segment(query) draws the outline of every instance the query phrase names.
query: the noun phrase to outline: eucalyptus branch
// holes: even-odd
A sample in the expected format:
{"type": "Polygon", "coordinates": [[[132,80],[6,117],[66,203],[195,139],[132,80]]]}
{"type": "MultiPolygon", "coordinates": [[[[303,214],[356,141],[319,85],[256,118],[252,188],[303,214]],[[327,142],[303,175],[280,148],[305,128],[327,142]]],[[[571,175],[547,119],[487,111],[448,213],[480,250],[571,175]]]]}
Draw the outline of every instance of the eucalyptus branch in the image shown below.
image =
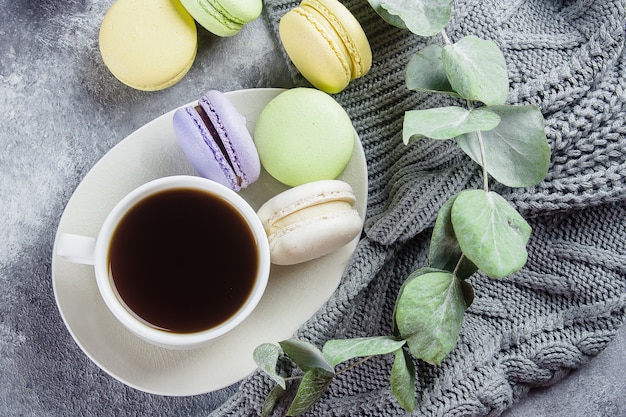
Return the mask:
{"type": "Polygon", "coordinates": [[[459,271],[462,266],[465,259],[465,255],[461,253],[457,263],[456,264],[452,273],[454,276],[458,276],[459,271]]]}
{"type": "Polygon", "coordinates": [[[369,355],[337,371],[336,370],[336,375],[338,375],[348,371],[366,362],[374,357],[376,355],[369,355]]]}
{"type": "Polygon", "coordinates": [[[505,186],[524,187],[535,185],[545,178],[550,162],[550,149],[545,134],[543,116],[535,106],[506,106],[509,84],[504,55],[494,42],[469,35],[456,42],[450,40],[445,30],[451,15],[453,0],[367,0],[376,12],[387,22],[421,36],[441,35],[444,45],[430,44],[413,56],[406,68],[406,88],[420,93],[448,95],[465,101],[468,109],[458,106],[411,110],[405,112],[402,136],[406,144],[416,140],[454,140],[463,151],[482,167],[483,189],[462,191],[448,199],[438,212],[429,247],[429,264],[409,274],[399,292],[394,311],[394,335],[327,341],[322,350],[307,342],[291,339],[279,343],[285,354],[304,372],[303,376],[284,378],[276,371],[281,349],[271,344],[263,344],[255,350],[255,362],[277,383],[262,408],[270,411],[290,380],[302,379],[287,415],[297,415],[306,411],[325,393],[334,377],[368,361],[375,355],[394,353],[390,382],[394,396],[405,410],[412,411],[415,405],[416,376],[415,359],[436,365],[441,363],[457,343],[465,312],[474,297],[473,289],[466,279],[479,270],[489,278],[505,278],[523,267],[527,258],[526,245],[530,236],[530,226],[504,198],[489,189],[489,177],[505,186]],[[337,365],[356,358],[361,359],[335,372],[337,365]]]}
{"type": "MultiPolygon", "coordinates": [[[[482,134],[481,130],[476,130],[475,134],[479,145],[482,170],[483,180],[483,188],[485,192],[489,192],[488,175],[486,159],[486,153],[482,134]]],[[[466,100],[467,106],[470,111],[474,110],[475,106],[472,100],[466,100]]],[[[446,31],[441,31],[444,33],[446,31]]]]}
{"type": "Polygon", "coordinates": [[[452,43],[449,38],[445,29],[442,29],[441,32],[440,32],[444,42],[447,45],[451,45],[452,43]]]}

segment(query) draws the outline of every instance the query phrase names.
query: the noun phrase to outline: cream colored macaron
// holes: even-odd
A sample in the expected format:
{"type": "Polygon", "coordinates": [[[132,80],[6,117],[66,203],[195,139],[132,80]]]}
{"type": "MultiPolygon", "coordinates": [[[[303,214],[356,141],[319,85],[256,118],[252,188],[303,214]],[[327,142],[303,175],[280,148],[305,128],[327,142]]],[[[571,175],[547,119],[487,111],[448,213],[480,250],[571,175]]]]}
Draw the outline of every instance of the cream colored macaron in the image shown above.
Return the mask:
{"type": "Polygon", "coordinates": [[[303,0],[299,6],[286,13],[280,20],[279,35],[285,50],[293,63],[307,80],[317,88],[328,93],[336,93],[341,91],[354,79],[365,75],[370,69],[372,62],[372,54],[368,40],[360,24],[347,8],[337,0],[303,0]]]}
{"type": "Polygon", "coordinates": [[[148,91],[160,90],[172,86],[184,77],[193,64],[197,49],[197,32],[195,21],[178,0],[116,0],[107,12],[101,24],[99,35],[99,47],[104,63],[115,77],[125,84],[136,89],[148,91]]]}
{"type": "Polygon", "coordinates": [[[315,259],[341,248],[358,236],[363,226],[363,222],[358,212],[354,209],[355,197],[349,184],[340,180],[322,180],[301,185],[287,190],[272,198],[259,208],[257,214],[261,220],[268,237],[272,264],[291,265],[315,259]]]}

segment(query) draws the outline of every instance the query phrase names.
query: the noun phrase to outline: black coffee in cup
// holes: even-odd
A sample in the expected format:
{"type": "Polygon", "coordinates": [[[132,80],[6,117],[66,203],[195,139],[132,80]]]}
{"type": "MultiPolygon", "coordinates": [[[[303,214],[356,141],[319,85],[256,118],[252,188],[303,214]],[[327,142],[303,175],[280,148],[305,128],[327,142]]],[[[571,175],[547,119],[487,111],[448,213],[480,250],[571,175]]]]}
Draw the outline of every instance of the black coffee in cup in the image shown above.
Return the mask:
{"type": "Polygon", "coordinates": [[[109,248],[108,261],[114,286],[120,298],[132,312],[150,325],[168,332],[183,333],[193,333],[213,328],[228,320],[244,305],[252,291],[259,266],[259,258],[256,241],[245,218],[230,203],[208,192],[192,189],[172,189],[159,192],[144,199],[127,212],[116,228],[109,248]]]}

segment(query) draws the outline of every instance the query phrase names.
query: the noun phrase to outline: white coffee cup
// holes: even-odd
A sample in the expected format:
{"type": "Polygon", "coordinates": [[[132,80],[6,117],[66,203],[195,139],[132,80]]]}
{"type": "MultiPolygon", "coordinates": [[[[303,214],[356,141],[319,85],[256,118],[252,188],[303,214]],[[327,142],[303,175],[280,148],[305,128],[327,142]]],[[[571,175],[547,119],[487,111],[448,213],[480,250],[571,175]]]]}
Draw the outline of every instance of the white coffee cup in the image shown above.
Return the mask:
{"type": "MultiPolygon", "coordinates": [[[[159,178],[140,186],[126,195],[108,214],[96,237],[62,233],[57,240],[57,255],[71,262],[94,265],[96,279],[99,291],[108,308],[125,327],[141,339],[158,346],[173,349],[190,349],[204,346],[210,341],[228,332],[245,320],[257,306],[265,290],[269,276],[270,266],[270,257],[267,239],[264,229],[255,211],[240,195],[226,187],[213,181],[199,177],[184,175],[159,178]],[[188,332],[174,332],[161,329],[145,320],[132,310],[122,299],[111,276],[109,256],[114,233],[129,211],[149,197],[171,190],[194,190],[206,193],[225,201],[240,214],[249,228],[256,247],[257,262],[256,275],[248,296],[235,313],[221,323],[203,330],[188,332]]],[[[216,223],[222,219],[215,219],[216,223]]]]}

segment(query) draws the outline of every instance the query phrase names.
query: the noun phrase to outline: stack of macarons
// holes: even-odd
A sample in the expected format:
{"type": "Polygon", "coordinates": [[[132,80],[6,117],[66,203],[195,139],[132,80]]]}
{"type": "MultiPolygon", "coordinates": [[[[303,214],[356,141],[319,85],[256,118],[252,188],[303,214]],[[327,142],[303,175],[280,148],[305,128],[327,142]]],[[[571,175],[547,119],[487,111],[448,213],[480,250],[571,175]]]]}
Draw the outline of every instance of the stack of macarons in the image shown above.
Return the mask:
{"type": "Polygon", "coordinates": [[[287,265],[308,261],[332,252],[347,244],[361,232],[362,219],[354,207],[355,197],[349,184],[336,178],[342,173],[352,156],[355,135],[350,119],[343,108],[328,94],[312,88],[295,88],[281,93],[267,103],[258,118],[253,139],[247,128],[245,119],[222,92],[210,90],[194,105],[184,107],[175,111],[173,118],[174,131],[183,151],[198,174],[238,191],[255,182],[259,177],[261,166],[272,176],[290,188],[267,201],[257,212],[267,231],[273,263],[287,265]]]}
{"type": "Polygon", "coordinates": [[[209,31],[219,36],[232,36],[238,33],[245,24],[255,19],[260,15],[262,8],[262,0],[116,0],[105,14],[99,33],[99,48],[105,65],[115,77],[125,84],[136,89],[147,91],[161,90],[174,85],[186,75],[195,60],[198,42],[196,22],[209,31]]]}

